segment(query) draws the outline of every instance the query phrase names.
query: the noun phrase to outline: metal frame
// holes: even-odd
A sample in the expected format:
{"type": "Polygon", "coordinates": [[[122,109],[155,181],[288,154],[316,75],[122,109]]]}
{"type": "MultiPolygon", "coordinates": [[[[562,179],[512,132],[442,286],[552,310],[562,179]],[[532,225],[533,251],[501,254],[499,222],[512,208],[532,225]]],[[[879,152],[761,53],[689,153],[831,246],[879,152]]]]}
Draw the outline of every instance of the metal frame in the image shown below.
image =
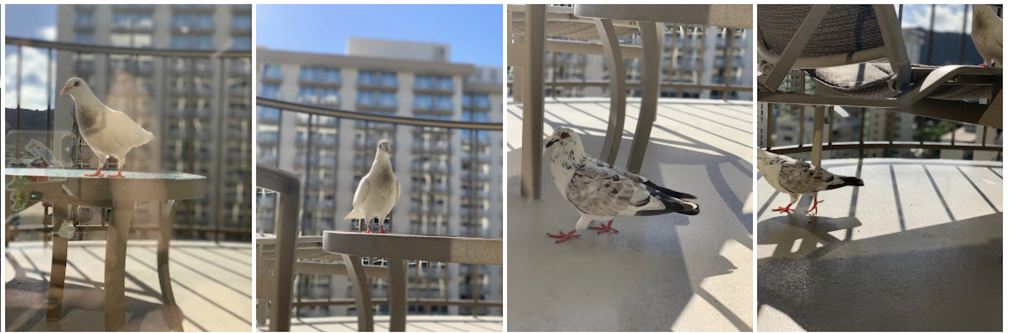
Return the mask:
{"type": "Polygon", "coordinates": [[[298,236],[299,204],[301,196],[301,185],[299,179],[293,175],[268,165],[257,164],[257,187],[277,192],[280,196],[280,202],[275,229],[277,236],[277,253],[272,267],[274,272],[273,277],[276,284],[271,301],[269,330],[274,331],[290,331],[292,288],[294,273],[296,242],[298,236]]]}

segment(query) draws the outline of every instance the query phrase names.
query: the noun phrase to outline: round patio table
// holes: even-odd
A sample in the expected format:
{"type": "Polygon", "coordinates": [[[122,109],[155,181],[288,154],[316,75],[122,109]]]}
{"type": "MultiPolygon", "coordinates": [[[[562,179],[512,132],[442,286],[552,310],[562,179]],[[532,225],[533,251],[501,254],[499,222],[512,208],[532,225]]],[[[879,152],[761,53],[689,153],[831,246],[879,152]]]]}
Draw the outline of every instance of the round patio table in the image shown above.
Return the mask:
{"type": "Polygon", "coordinates": [[[173,231],[173,222],[178,200],[199,198],[205,196],[207,183],[205,176],[181,173],[123,172],[124,178],[90,177],[82,176],[87,170],[76,169],[9,168],[4,171],[8,184],[13,177],[26,177],[33,181],[26,184],[21,192],[25,200],[39,201],[52,204],[54,217],[53,257],[47,313],[47,321],[59,323],[61,313],[67,257],[67,239],[58,232],[67,221],[69,205],[108,207],[112,209],[112,217],[107,229],[105,264],[105,325],[107,331],[123,331],[126,327],[124,278],[127,243],[135,205],[139,202],[157,202],[159,214],[158,271],[162,295],[167,308],[169,325],[173,331],[182,331],[181,314],[173,296],[169,274],[168,259],[169,244],[173,231]]]}

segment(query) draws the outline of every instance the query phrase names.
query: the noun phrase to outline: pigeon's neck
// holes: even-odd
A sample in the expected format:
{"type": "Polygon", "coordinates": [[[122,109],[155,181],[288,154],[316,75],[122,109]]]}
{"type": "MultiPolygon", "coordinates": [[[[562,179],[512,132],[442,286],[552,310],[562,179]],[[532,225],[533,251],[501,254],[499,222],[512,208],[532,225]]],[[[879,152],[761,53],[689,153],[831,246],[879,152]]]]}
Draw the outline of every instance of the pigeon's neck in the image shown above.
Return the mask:
{"type": "Polygon", "coordinates": [[[370,172],[377,170],[381,170],[383,171],[387,170],[391,170],[391,162],[388,154],[384,154],[377,152],[376,157],[375,155],[374,162],[372,168],[370,172]]]}
{"type": "Polygon", "coordinates": [[[71,93],[71,98],[73,99],[76,106],[75,111],[80,112],[97,112],[101,110],[104,110],[105,106],[94,94],[90,93],[83,93],[78,96],[71,93]]]}
{"type": "Polygon", "coordinates": [[[553,150],[551,158],[552,163],[558,164],[567,170],[573,170],[585,162],[586,154],[580,142],[576,142],[561,146],[553,150]]]}

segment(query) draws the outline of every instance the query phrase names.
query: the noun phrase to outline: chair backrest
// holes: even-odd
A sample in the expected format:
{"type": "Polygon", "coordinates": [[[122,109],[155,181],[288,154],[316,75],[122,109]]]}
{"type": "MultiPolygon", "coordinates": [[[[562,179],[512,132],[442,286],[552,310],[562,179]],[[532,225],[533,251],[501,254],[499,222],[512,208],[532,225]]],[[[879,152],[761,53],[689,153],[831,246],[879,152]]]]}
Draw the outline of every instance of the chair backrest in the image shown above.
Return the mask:
{"type": "Polygon", "coordinates": [[[806,69],[856,64],[886,58],[897,75],[893,87],[900,92],[908,86],[911,68],[895,10],[892,5],[759,5],[757,15],[758,56],[761,63],[759,70],[769,77],[762,85],[771,89],[778,86],[789,69],[806,69]]]}
{"type": "Polygon", "coordinates": [[[257,164],[257,187],[263,188],[276,192],[280,195],[280,204],[277,209],[279,213],[275,229],[277,251],[274,262],[277,285],[272,302],[269,329],[273,331],[288,331],[290,327],[292,287],[292,281],[294,277],[295,251],[298,229],[298,220],[301,185],[299,179],[291,174],[280,170],[270,165],[257,164]]]}

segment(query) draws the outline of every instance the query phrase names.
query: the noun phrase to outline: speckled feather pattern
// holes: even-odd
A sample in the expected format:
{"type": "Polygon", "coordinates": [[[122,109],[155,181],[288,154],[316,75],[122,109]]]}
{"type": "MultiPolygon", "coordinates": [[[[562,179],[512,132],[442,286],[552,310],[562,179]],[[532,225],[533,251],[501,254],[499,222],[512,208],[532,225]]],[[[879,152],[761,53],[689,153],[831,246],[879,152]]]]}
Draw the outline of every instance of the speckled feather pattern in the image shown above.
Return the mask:
{"type": "Polygon", "coordinates": [[[650,198],[644,184],[644,178],[614,168],[591,157],[587,157],[584,164],[577,166],[565,193],[568,199],[577,209],[586,214],[597,216],[615,216],[630,206],[642,206],[649,202],[650,198]]]}

